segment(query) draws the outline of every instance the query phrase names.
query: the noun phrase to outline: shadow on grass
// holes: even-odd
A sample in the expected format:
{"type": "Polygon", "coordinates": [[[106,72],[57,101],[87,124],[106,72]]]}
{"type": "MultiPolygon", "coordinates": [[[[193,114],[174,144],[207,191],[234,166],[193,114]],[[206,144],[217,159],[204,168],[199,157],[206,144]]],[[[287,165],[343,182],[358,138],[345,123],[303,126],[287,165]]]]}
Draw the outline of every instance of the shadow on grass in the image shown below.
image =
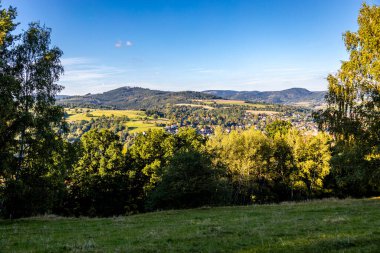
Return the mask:
{"type": "Polygon", "coordinates": [[[256,252],[308,252],[313,253],[336,252],[380,252],[380,233],[378,234],[376,233],[369,237],[362,236],[358,238],[343,237],[323,239],[317,239],[312,241],[306,240],[302,243],[298,242],[294,243],[291,241],[280,243],[281,242],[274,243],[269,247],[249,248],[236,251],[241,253],[256,252]]]}

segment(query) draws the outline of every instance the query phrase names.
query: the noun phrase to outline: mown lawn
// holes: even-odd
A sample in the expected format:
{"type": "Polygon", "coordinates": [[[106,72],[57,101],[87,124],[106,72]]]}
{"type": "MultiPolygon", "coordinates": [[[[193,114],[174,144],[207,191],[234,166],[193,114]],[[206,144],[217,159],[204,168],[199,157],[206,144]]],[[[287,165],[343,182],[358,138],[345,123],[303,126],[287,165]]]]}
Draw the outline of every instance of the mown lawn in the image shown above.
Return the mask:
{"type": "Polygon", "coordinates": [[[235,207],[203,208],[190,210],[168,211],[122,217],[106,218],[76,218],[42,217],[14,220],[0,220],[0,252],[380,252],[380,199],[344,200],[337,200],[331,199],[327,200],[298,203],[289,203],[270,205],[235,207]]]}

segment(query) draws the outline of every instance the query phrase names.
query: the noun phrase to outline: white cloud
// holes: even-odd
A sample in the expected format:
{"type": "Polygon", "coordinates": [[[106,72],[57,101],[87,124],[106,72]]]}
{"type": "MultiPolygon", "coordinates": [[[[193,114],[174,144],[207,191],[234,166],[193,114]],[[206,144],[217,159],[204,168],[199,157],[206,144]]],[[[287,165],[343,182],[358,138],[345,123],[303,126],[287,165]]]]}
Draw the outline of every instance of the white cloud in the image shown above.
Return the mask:
{"type": "Polygon", "coordinates": [[[86,64],[90,62],[91,62],[91,60],[87,58],[81,57],[73,57],[71,58],[65,58],[61,59],[61,62],[63,66],[69,66],[82,64],[86,64]]]}
{"type": "Polygon", "coordinates": [[[129,47],[133,46],[133,42],[129,40],[126,41],[126,46],[129,47]]]}
{"type": "Polygon", "coordinates": [[[115,47],[118,48],[122,47],[122,41],[118,41],[115,43],[115,47]]]}
{"type": "Polygon", "coordinates": [[[115,43],[115,47],[118,48],[120,48],[125,46],[128,47],[132,47],[134,44],[132,41],[128,40],[124,42],[120,40],[119,40],[115,43]]]}

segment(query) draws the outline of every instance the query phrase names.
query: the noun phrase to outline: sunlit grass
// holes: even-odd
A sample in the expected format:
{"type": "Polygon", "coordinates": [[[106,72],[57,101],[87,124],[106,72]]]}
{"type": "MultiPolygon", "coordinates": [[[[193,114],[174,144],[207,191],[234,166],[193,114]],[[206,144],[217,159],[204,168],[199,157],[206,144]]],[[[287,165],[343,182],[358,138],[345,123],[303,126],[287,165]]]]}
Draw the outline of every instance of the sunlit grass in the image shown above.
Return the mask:
{"type": "Polygon", "coordinates": [[[0,221],[0,238],[1,252],[380,252],[380,203],[379,199],[345,200],[329,199],[325,200],[297,203],[292,202],[272,205],[208,208],[203,208],[188,210],[175,210],[122,217],[89,219],[82,218],[41,217],[11,221],[7,220],[0,221]]]}
{"type": "Polygon", "coordinates": [[[65,119],[69,122],[85,120],[91,120],[91,118],[95,118],[103,116],[110,117],[112,116],[117,117],[121,117],[126,116],[132,119],[144,118],[146,116],[145,112],[136,110],[107,110],[95,109],[80,108],[76,109],[65,109],[65,110],[68,115],[67,119],[65,119]]]}
{"type": "Polygon", "coordinates": [[[165,118],[155,119],[152,117],[148,117],[144,111],[132,110],[106,110],[98,109],[80,108],[70,109],[66,108],[65,111],[68,116],[66,119],[68,122],[72,122],[84,120],[89,121],[89,120],[98,118],[103,116],[108,117],[122,117],[126,116],[130,119],[123,124],[128,128],[130,134],[137,133],[147,131],[150,129],[157,129],[162,127],[156,125],[156,123],[165,124],[169,121],[165,118]]]}
{"type": "Polygon", "coordinates": [[[132,120],[134,121],[129,121],[124,125],[128,127],[129,134],[130,133],[137,133],[147,131],[150,129],[158,129],[163,127],[156,126],[155,122],[160,123],[160,122],[162,123],[166,121],[152,121],[132,120]]]}

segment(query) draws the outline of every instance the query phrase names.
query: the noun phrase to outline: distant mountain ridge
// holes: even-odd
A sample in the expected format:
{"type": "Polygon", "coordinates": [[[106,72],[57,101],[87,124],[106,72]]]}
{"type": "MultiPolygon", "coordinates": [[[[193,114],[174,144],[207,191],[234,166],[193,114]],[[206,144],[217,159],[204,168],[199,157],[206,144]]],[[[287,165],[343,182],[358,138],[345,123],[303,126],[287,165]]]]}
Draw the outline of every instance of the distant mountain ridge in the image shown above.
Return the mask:
{"type": "Polygon", "coordinates": [[[117,109],[145,109],[164,108],[167,104],[188,103],[195,99],[202,100],[222,98],[215,95],[192,91],[182,91],[178,92],[155,90],[137,87],[130,87],[126,86],[98,94],[89,94],[82,96],[74,96],[64,97],[61,99],[57,99],[57,104],[65,106],[74,105],[84,107],[105,107],[117,109]]]}
{"type": "Polygon", "coordinates": [[[276,103],[279,104],[296,104],[303,103],[316,104],[320,104],[324,103],[324,98],[327,91],[310,91],[304,88],[293,88],[279,91],[246,91],[224,90],[207,90],[202,92],[204,93],[221,97],[225,99],[242,100],[254,102],[276,103]]]}
{"type": "Polygon", "coordinates": [[[107,92],[96,94],[88,94],[81,96],[69,96],[61,95],[57,96],[57,104],[65,106],[96,107],[119,109],[162,109],[168,104],[190,103],[194,100],[227,99],[248,101],[253,102],[261,102],[275,104],[299,105],[310,106],[320,105],[324,103],[325,91],[312,91],[302,88],[293,88],[280,91],[246,91],[224,90],[207,90],[202,92],[190,91],[183,91],[177,92],[169,91],[153,90],[145,88],[135,87],[121,87],[107,92]]]}

